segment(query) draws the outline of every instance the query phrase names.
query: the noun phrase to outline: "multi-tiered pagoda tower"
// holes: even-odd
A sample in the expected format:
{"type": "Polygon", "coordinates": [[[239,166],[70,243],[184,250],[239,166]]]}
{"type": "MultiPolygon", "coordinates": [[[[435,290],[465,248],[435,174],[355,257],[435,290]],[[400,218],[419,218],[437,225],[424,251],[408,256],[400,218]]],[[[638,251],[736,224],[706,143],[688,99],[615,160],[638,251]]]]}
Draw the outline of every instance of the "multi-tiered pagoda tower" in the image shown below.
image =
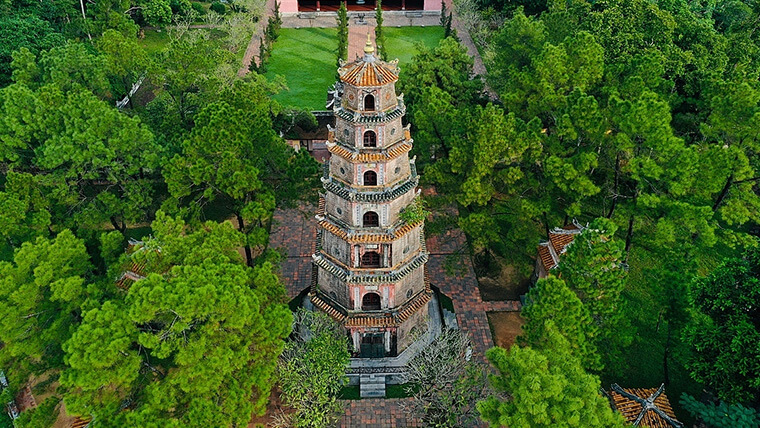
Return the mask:
{"type": "Polygon", "coordinates": [[[315,275],[309,298],[314,306],[326,312],[345,326],[352,340],[356,357],[389,357],[401,353],[427,328],[428,308],[432,293],[425,275],[425,264],[428,258],[424,243],[423,220],[403,221],[400,213],[415,201],[418,181],[414,160],[408,154],[412,147],[409,128],[402,125],[405,108],[402,95],[396,96],[395,86],[399,71],[396,61],[386,62],[374,57],[374,49],[368,35],[364,56],[339,68],[341,90],[336,91],[333,108],[336,121],[335,128],[330,127],[327,145],[331,155],[322,180],[325,191],[320,205],[317,249],[314,257],[315,275]]]}

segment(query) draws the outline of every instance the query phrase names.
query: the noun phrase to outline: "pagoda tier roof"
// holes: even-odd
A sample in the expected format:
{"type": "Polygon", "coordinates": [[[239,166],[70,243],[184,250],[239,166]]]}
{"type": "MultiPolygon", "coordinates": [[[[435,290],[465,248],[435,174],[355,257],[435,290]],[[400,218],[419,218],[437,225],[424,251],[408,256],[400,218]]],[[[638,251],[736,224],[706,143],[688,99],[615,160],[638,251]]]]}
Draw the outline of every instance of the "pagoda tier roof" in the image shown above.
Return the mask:
{"type": "Polygon", "coordinates": [[[312,285],[309,294],[311,300],[314,305],[337,321],[347,326],[356,327],[383,327],[398,326],[411,316],[415,312],[430,301],[432,294],[432,290],[430,286],[429,277],[427,269],[424,270],[424,289],[410,299],[397,309],[373,314],[368,314],[367,312],[351,313],[328,297],[321,294],[317,287],[317,280],[316,267],[314,267],[312,273],[312,285]]]}
{"type": "Polygon", "coordinates": [[[413,257],[402,264],[400,268],[390,270],[374,269],[370,272],[381,272],[377,273],[367,273],[348,268],[340,265],[333,260],[330,256],[323,253],[319,250],[312,256],[314,264],[342,280],[348,283],[361,283],[374,284],[396,282],[405,277],[427,262],[429,256],[424,249],[413,257]]]}
{"type": "Polygon", "coordinates": [[[368,87],[381,86],[398,80],[399,71],[398,64],[398,59],[388,62],[377,59],[371,53],[350,63],[342,65],[338,70],[340,80],[348,84],[356,86],[368,87]]]}
{"type": "Polygon", "coordinates": [[[338,181],[323,177],[322,180],[324,189],[346,200],[360,202],[386,202],[394,200],[415,189],[419,182],[419,178],[416,174],[407,180],[392,188],[379,191],[369,190],[358,190],[354,188],[346,186],[338,181]]]}
{"type": "Polygon", "coordinates": [[[326,144],[327,148],[330,153],[341,157],[350,162],[359,162],[363,163],[370,162],[386,162],[397,158],[409,152],[412,148],[412,141],[409,137],[395,144],[387,149],[376,152],[361,152],[330,140],[326,144]]]}
{"type": "Polygon", "coordinates": [[[560,228],[555,228],[549,232],[549,240],[542,242],[538,245],[538,256],[542,264],[547,272],[557,267],[559,263],[559,258],[566,250],[569,244],[572,243],[576,236],[586,228],[573,219],[573,223],[560,228]]]}
{"type": "Polygon", "coordinates": [[[397,97],[397,105],[385,111],[368,111],[361,112],[347,109],[340,105],[334,107],[333,112],[335,116],[344,120],[354,123],[380,123],[393,120],[403,116],[406,111],[406,107],[403,101],[403,97],[397,97]]]}
{"type": "Polygon", "coordinates": [[[342,227],[334,223],[327,218],[321,217],[318,224],[321,228],[335,235],[341,239],[350,243],[385,243],[392,242],[399,239],[405,235],[424,223],[421,221],[414,223],[404,223],[395,228],[389,230],[385,233],[364,233],[342,227]]]}
{"type": "Polygon", "coordinates": [[[667,397],[664,393],[664,383],[658,388],[623,388],[616,384],[612,384],[610,394],[611,405],[623,415],[627,422],[635,426],[654,428],[683,428],[684,424],[677,420],[667,397]]]}

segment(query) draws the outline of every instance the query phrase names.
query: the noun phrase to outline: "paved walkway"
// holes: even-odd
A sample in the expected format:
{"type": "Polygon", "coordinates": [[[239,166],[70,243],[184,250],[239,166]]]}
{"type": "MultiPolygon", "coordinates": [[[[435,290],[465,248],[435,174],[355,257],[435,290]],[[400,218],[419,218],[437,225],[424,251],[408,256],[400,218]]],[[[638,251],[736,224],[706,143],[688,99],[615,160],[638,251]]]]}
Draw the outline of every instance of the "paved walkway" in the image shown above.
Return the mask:
{"type": "MultiPolygon", "coordinates": [[[[487,311],[517,311],[521,307],[518,301],[485,302],[481,299],[477,280],[466,247],[466,238],[460,230],[452,230],[427,239],[427,248],[430,254],[427,266],[431,283],[452,299],[459,327],[470,335],[474,357],[485,362],[485,351],[494,346],[486,314],[487,311]],[[460,267],[456,275],[449,275],[446,268],[452,261],[460,267]]],[[[315,210],[313,206],[303,206],[296,209],[276,209],[269,243],[271,248],[282,248],[286,255],[282,265],[282,276],[291,299],[309,286],[311,271],[311,255],[314,251],[316,235],[316,222],[313,217],[315,210]]],[[[417,426],[415,422],[403,413],[399,405],[404,399],[366,399],[346,402],[346,412],[341,421],[340,427],[357,427],[376,428],[417,426]]]]}

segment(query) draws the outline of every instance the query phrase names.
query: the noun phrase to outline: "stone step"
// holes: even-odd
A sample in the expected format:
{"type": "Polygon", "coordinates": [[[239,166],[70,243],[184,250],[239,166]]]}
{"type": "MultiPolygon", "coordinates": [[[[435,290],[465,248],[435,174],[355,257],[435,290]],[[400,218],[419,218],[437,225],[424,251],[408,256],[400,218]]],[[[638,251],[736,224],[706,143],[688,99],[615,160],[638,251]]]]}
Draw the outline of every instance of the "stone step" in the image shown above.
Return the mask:
{"type": "Polygon", "coordinates": [[[381,375],[369,374],[369,375],[360,375],[360,398],[381,398],[385,397],[385,376],[381,375]]]}

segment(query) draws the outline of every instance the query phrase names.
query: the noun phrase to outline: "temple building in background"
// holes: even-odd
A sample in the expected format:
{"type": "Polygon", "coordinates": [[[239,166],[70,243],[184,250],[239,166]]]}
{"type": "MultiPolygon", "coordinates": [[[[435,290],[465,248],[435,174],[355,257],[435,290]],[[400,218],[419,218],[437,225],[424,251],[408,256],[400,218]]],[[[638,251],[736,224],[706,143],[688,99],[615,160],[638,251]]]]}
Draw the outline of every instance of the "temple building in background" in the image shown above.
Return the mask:
{"type": "MultiPolygon", "coordinates": [[[[333,13],[337,11],[340,6],[341,0],[281,0],[280,9],[283,14],[311,13],[320,12],[333,13]]],[[[382,0],[382,7],[383,11],[389,11],[430,12],[441,12],[441,0],[382,0]]],[[[376,6],[376,0],[353,0],[345,2],[349,12],[367,13],[375,10],[376,6]]]]}

